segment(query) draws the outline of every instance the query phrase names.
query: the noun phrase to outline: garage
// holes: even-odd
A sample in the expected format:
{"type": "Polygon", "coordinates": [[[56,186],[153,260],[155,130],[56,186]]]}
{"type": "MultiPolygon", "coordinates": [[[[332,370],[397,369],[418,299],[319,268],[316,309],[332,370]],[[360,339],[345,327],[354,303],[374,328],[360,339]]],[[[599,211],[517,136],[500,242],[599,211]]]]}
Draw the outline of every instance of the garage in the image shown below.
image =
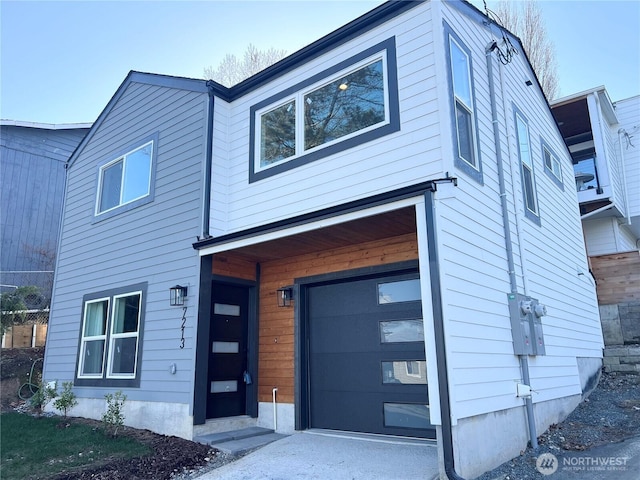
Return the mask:
{"type": "Polygon", "coordinates": [[[435,438],[435,428],[430,424],[429,415],[423,321],[420,297],[420,281],[417,273],[362,277],[306,286],[306,312],[308,391],[308,426],[315,428],[428,438],[435,438]]]}

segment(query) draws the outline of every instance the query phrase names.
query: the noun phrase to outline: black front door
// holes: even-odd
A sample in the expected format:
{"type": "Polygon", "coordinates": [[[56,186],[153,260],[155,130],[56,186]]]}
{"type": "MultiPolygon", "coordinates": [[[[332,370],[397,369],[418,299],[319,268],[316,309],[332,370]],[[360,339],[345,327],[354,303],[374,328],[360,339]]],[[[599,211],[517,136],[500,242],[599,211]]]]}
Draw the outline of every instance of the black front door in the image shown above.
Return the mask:
{"type": "Polygon", "coordinates": [[[241,415],[246,414],[246,387],[244,375],[247,369],[247,343],[249,291],[247,287],[228,285],[214,282],[212,289],[212,311],[209,346],[207,418],[216,418],[241,415]]]}
{"type": "Polygon", "coordinates": [[[420,281],[416,274],[362,279],[315,286],[308,288],[309,376],[309,423],[312,428],[319,428],[420,437],[435,438],[435,431],[429,419],[423,323],[420,296],[420,281]]]}

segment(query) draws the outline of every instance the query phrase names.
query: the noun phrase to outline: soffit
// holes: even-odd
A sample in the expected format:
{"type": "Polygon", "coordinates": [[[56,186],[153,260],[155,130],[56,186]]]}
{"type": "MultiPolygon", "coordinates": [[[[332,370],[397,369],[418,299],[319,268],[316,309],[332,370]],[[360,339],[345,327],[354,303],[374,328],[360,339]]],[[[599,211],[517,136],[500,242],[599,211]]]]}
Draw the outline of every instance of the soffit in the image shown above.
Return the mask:
{"type": "Polygon", "coordinates": [[[239,248],[232,251],[250,260],[261,262],[338,248],[416,232],[415,208],[411,207],[401,209],[332,226],[279,239],[239,248]]]}

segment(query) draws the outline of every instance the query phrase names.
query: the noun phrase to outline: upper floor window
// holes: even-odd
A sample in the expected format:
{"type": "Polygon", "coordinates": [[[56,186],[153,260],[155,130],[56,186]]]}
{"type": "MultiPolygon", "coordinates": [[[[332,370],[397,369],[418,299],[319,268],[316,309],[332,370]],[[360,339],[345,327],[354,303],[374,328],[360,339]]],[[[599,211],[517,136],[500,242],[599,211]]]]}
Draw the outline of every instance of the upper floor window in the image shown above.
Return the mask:
{"type": "Polygon", "coordinates": [[[448,51],[447,59],[449,67],[449,78],[451,97],[452,122],[455,165],[478,181],[482,183],[482,175],[479,154],[477,147],[477,124],[473,83],[471,52],[445,22],[446,43],[448,51]]]}
{"type": "Polygon", "coordinates": [[[564,188],[563,185],[562,169],[560,161],[558,157],[544,140],[542,140],[542,154],[544,167],[545,171],[550,177],[560,188],[564,188]]]}
{"type": "Polygon", "coordinates": [[[151,187],[153,152],[153,141],[149,141],[143,145],[130,151],[101,167],[99,174],[98,195],[96,207],[96,215],[102,214],[122,205],[130,203],[150,195],[151,187]]]}
{"type": "Polygon", "coordinates": [[[78,359],[76,383],[82,385],[99,385],[103,384],[122,385],[129,385],[137,380],[140,335],[143,319],[146,284],[139,285],[100,294],[85,296],[78,359]]]}
{"type": "Polygon", "coordinates": [[[534,170],[528,124],[523,115],[516,108],[515,113],[516,135],[521,168],[523,195],[525,206],[525,214],[532,219],[539,222],[539,216],[536,189],[534,175],[534,170]]]}
{"type": "Polygon", "coordinates": [[[250,181],[255,181],[371,140],[380,136],[399,130],[399,120],[395,52],[395,42],[392,38],[357,55],[327,70],[252,107],[251,116],[250,181]]]}

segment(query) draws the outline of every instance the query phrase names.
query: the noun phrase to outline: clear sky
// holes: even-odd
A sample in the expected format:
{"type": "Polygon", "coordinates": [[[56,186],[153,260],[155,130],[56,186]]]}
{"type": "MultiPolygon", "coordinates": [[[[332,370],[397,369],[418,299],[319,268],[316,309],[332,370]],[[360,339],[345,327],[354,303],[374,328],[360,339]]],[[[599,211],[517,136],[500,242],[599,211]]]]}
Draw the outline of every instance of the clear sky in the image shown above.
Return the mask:
{"type": "MultiPolygon", "coordinates": [[[[259,1],[232,1],[212,0],[190,1],[0,1],[0,118],[45,123],[73,123],[94,121],[130,70],[200,78],[205,66],[216,66],[226,53],[241,55],[250,42],[262,49],[272,47],[292,53],[380,4],[381,0],[259,1]]],[[[549,34],[555,43],[559,69],[561,97],[604,84],[614,101],[640,94],[640,0],[615,1],[587,0],[541,0],[541,5],[549,34]]],[[[482,9],[482,0],[473,0],[474,5],[482,9]]]]}

